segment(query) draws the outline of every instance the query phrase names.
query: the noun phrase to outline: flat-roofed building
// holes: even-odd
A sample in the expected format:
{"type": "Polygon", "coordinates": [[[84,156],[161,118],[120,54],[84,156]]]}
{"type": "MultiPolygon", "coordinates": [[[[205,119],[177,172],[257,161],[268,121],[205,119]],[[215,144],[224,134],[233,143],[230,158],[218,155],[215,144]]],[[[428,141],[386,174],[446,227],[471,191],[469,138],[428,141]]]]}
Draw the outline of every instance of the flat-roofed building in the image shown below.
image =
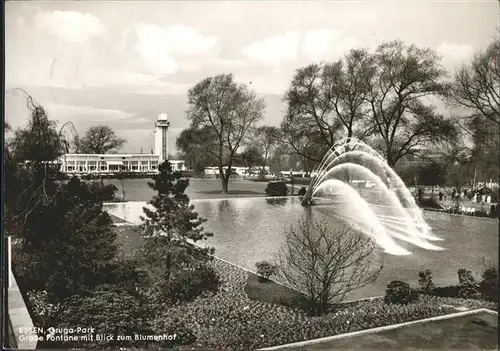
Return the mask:
{"type": "MultiPolygon", "coordinates": [[[[59,158],[60,170],[62,173],[80,175],[104,174],[135,173],[141,173],[152,174],[157,173],[160,162],[160,156],[152,154],[65,154],[59,158]]],[[[173,171],[184,171],[187,169],[184,161],[180,160],[169,160],[173,171]]]]}
{"type": "Polygon", "coordinates": [[[60,172],[67,174],[111,174],[124,172],[137,173],[157,173],[159,164],[160,155],[148,154],[66,154],[60,157],[59,161],[61,165],[60,172]]]}

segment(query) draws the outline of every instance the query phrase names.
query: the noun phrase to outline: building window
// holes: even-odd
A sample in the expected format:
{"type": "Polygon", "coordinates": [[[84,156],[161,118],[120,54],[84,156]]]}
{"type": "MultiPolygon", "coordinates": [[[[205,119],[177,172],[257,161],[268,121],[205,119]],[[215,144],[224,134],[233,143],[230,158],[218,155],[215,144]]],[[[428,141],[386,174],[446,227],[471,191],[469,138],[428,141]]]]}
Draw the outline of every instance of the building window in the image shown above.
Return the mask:
{"type": "Polygon", "coordinates": [[[67,161],[67,164],[73,166],[75,165],[75,161],[67,161]]]}
{"type": "Polygon", "coordinates": [[[143,166],[147,166],[149,163],[149,161],[141,161],[141,163],[143,166]]]}
{"type": "Polygon", "coordinates": [[[120,170],[120,169],[119,165],[109,165],[109,170],[115,172],[120,170]]]}
{"type": "Polygon", "coordinates": [[[74,166],[67,166],[67,171],[69,172],[73,172],[75,168],[74,166]]]}

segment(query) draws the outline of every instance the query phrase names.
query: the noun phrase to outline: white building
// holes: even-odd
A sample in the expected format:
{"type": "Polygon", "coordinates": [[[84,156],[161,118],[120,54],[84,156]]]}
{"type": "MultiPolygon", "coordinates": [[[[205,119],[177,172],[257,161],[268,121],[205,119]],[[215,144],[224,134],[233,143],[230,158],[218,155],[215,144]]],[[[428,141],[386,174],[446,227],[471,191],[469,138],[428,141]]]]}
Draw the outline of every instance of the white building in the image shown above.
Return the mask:
{"type": "MultiPolygon", "coordinates": [[[[256,168],[253,168],[251,172],[248,167],[231,167],[231,171],[234,175],[243,176],[252,174],[254,175],[258,175],[261,169],[260,167],[256,168]]],[[[204,174],[207,175],[219,175],[219,167],[215,166],[211,166],[213,167],[206,167],[204,170],[204,174]]],[[[269,167],[265,165],[264,169],[268,174],[269,172],[269,167]]],[[[228,171],[227,170],[228,167],[223,167],[224,171],[228,171]]]]}
{"type": "MultiPolygon", "coordinates": [[[[154,174],[158,172],[159,164],[168,159],[168,129],[170,125],[166,114],[160,114],[155,124],[155,154],[66,154],[60,157],[58,161],[61,173],[79,175],[90,175],[94,174],[109,175],[124,172],[131,173],[154,174]]],[[[169,160],[174,171],[182,171],[187,170],[184,160],[169,160]]]]}

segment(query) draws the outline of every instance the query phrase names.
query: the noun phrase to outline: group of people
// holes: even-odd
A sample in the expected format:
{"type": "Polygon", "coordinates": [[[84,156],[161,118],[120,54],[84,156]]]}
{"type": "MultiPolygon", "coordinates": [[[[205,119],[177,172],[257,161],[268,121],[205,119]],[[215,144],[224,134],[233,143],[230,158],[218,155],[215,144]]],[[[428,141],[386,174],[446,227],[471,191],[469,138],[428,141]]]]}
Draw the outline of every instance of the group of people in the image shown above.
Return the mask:
{"type": "MultiPolygon", "coordinates": [[[[491,203],[492,198],[487,188],[483,188],[479,189],[469,189],[471,190],[466,189],[460,190],[462,189],[453,189],[451,196],[451,200],[459,200],[467,198],[473,202],[482,203],[491,203]]],[[[441,190],[439,194],[439,199],[443,201],[444,194],[441,190]]]]}

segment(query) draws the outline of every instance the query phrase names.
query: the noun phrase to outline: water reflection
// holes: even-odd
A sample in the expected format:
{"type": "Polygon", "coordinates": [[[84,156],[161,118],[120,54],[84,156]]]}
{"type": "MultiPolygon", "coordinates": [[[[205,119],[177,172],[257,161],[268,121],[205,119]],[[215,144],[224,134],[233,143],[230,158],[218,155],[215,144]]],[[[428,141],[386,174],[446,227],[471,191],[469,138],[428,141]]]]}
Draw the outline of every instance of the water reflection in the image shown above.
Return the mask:
{"type": "Polygon", "coordinates": [[[278,197],[276,198],[266,198],[266,202],[268,205],[272,205],[279,206],[279,205],[283,206],[287,204],[288,202],[288,197],[278,197]]]}
{"type": "MultiPolygon", "coordinates": [[[[310,220],[329,213],[329,205],[318,205],[310,207],[301,206],[299,198],[243,198],[208,200],[197,200],[192,202],[200,216],[207,219],[204,228],[215,235],[206,241],[208,245],[215,247],[217,256],[252,270],[256,262],[263,260],[272,260],[284,244],[285,232],[292,226],[296,226],[299,220],[303,218],[310,220]]],[[[390,281],[400,279],[417,283],[419,270],[430,268],[436,284],[456,284],[456,273],[459,268],[465,267],[473,271],[484,271],[483,262],[496,265],[498,261],[498,222],[471,217],[457,216],[441,213],[425,212],[425,219],[437,235],[444,239],[444,244],[450,250],[443,252],[435,252],[416,248],[411,255],[402,257],[385,255],[384,269],[376,283],[380,293],[384,293],[386,284],[390,281]]],[[[133,223],[139,224],[145,202],[130,202],[110,205],[106,207],[110,213],[133,223]]],[[[332,217],[331,222],[332,228],[342,223],[332,217]]],[[[362,297],[365,292],[361,291],[350,297],[362,297]]],[[[369,289],[373,293],[373,286],[369,289]]]]}

